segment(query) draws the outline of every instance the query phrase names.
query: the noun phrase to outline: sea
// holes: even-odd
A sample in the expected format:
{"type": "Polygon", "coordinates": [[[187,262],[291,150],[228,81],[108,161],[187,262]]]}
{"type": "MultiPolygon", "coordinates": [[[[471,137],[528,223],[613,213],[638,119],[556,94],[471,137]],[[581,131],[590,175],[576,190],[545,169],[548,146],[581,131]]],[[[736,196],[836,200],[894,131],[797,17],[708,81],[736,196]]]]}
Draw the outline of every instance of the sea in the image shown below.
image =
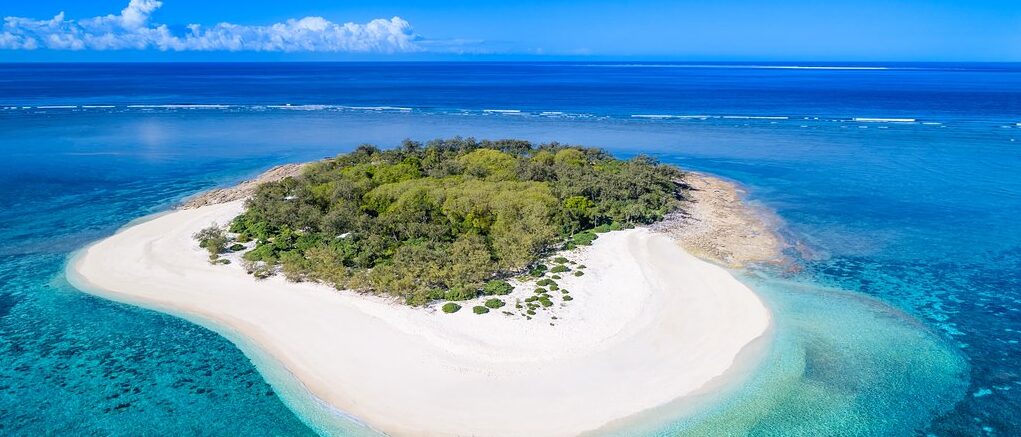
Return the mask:
{"type": "Polygon", "coordinates": [[[187,196],[247,178],[275,165],[334,156],[366,143],[391,148],[406,139],[420,141],[457,136],[485,139],[513,138],[601,147],[623,158],[644,154],[664,162],[730,179],[745,187],[748,202],[770,213],[788,244],[785,264],[753,267],[733,273],[762,295],[774,314],[774,325],[764,359],[742,375],[742,383],[713,392],[700,407],[666,405],[594,434],[615,435],[1000,436],[1021,434],[1021,63],[815,63],[412,62],[406,63],[170,63],[0,64],[0,435],[345,435],[344,427],[326,425],[254,355],[211,330],[177,317],[98,298],[75,289],[64,272],[75,251],[142,217],[168,210],[187,196]]]}

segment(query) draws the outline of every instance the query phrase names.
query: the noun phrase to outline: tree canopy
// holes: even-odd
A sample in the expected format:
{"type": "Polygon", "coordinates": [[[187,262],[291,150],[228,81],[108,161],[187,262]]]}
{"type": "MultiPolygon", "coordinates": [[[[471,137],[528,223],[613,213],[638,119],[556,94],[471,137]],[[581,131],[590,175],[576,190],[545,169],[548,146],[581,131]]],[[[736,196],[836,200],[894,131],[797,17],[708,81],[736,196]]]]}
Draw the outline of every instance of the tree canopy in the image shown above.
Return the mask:
{"type": "Polygon", "coordinates": [[[244,254],[246,260],[279,267],[289,279],[322,281],[336,286],[397,296],[412,304],[423,304],[435,299],[462,300],[499,288],[493,280],[525,270],[547,252],[586,238],[573,238],[600,226],[625,226],[655,222],[678,206],[680,170],[643,156],[621,161],[598,149],[566,146],[555,143],[536,146],[519,140],[484,141],[456,138],[423,144],[406,140],[399,148],[384,150],[366,144],[349,153],[309,165],[301,176],[261,185],[229,228],[241,241],[256,240],[255,248],[244,254]]]}

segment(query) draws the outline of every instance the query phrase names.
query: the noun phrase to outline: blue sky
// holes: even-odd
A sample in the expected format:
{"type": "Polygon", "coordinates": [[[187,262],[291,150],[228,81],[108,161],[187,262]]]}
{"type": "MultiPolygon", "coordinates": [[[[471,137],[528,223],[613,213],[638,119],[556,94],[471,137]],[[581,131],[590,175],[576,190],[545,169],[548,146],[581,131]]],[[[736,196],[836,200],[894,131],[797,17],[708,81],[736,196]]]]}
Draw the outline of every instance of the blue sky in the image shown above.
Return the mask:
{"type": "Polygon", "coordinates": [[[457,2],[328,0],[257,1],[211,0],[125,0],[55,1],[39,0],[31,2],[5,2],[0,8],[5,21],[0,31],[0,61],[177,60],[393,60],[592,59],[822,61],[1021,61],[1021,1],[862,0],[854,2],[778,0],[709,2],[705,1],[498,1],[482,0],[457,2]]]}

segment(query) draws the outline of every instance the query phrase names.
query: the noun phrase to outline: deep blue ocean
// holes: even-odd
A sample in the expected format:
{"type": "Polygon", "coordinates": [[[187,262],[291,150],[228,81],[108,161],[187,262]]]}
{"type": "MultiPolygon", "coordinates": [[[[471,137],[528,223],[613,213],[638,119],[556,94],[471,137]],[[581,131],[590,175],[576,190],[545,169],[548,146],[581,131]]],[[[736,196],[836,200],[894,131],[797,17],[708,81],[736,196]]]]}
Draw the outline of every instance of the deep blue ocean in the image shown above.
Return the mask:
{"type": "Polygon", "coordinates": [[[1021,435],[1021,140],[1021,64],[888,64],[448,63],[227,63],[223,64],[0,64],[0,395],[0,435],[304,435],[314,433],[241,351],[214,332],[177,318],[83,294],[68,284],[63,271],[71,253],[138,218],[168,209],[182,198],[212,187],[230,184],[276,164],[328,157],[366,143],[393,147],[406,138],[424,141],[438,137],[517,138],[603,147],[623,157],[639,154],[733,179],[747,187],[751,201],[777,213],[795,266],[755,268],[739,276],[763,295],[776,313],[776,340],[766,360],[743,388],[722,394],[717,406],[694,417],[657,416],[625,431],[632,434],[763,435],[1021,435]]]}

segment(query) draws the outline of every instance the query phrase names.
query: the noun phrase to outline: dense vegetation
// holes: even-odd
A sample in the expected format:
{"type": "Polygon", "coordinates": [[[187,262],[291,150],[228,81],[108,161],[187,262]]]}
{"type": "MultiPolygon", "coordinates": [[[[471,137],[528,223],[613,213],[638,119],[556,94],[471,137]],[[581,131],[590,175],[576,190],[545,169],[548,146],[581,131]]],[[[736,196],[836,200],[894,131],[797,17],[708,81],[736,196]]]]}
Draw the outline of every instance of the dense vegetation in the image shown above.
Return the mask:
{"type": "MultiPolygon", "coordinates": [[[[658,220],[677,206],[679,170],[643,156],[621,161],[600,150],[551,144],[536,146],[524,141],[480,141],[452,138],[423,144],[407,141],[399,148],[384,151],[372,146],[362,146],[353,152],[310,165],[301,176],[261,185],[243,212],[229,227],[240,242],[256,241],[254,248],[243,255],[252,270],[279,268],[289,279],[322,281],[342,287],[395,295],[416,306],[436,299],[463,300],[482,295],[506,295],[513,288],[498,278],[535,269],[537,260],[549,251],[578,244],[590,244],[598,232],[658,220]]],[[[489,310],[484,306],[472,308],[476,313],[489,310]]],[[[491,300],[486,306],[498,308],[500,304],[491,300]]]]}

